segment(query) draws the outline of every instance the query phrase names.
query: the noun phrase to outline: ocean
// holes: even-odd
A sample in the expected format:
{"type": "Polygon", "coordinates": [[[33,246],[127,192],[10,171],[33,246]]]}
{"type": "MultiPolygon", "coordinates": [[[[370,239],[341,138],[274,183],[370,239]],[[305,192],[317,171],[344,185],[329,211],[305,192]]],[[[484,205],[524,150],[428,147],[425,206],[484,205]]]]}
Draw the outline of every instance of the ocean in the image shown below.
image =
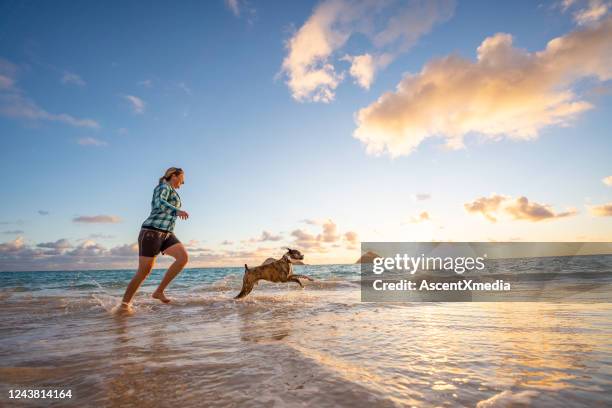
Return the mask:
{"type": "MultiPolygon", "coordinates": [[[[359,265],[296,266],[295,271],[316,278],[302,289],[295,283],[279,284],[261,282],[245,300],[233,301],[241,286],[243,268],[196,268],[183,271],[166,292],[174,301],[168,306],[150,298],[164,271],[155,269],[141,288],[134,301],[134,313],[130,316],[113,313],[134,270],[31,272],[0,272],[0,393],[0,406],[201,407],[285,406],[476,407],[534,406],[543,407],[577,407],[612,406],[612,308],[609,301],[573,302],[571,298],[556,302],[361,302],[359,265]],[[71,399],[8,400],[9,389],[43,389],[71,390],[71,399]]],[[[612,282],[612,257],[592,257],[583,275],[574,269],[551,276],[544,271],[522,268],[511,273],[534,273],[532,279],[545,281],[549,291],[587,283],[601,291],[601,282],[612,282]]]]}

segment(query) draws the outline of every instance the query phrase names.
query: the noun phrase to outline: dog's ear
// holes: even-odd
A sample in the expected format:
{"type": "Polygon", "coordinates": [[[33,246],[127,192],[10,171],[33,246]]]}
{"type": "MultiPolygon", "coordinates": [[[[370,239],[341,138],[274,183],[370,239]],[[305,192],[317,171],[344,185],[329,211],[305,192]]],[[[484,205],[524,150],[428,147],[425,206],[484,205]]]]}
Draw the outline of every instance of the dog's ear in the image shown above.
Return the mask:
{"type": "Polygon", "coordinates": [[[284,249],[288,251],[291,251],[291,248],[284,246],[281,248],[284,249]]]}

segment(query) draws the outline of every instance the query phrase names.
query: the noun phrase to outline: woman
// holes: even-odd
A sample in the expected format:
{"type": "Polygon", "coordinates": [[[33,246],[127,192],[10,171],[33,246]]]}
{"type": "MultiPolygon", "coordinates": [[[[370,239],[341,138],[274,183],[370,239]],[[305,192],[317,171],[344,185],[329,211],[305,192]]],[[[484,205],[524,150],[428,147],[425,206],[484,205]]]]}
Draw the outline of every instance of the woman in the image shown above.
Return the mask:
{"type": "Polygon", "coordinates": [[[175,222],[177,217],[185,220],[190,216],[186,211],[180,210],[181,201],[177,191],[184,182],[184,172],[181,168],[170,167],[159,180],[159,184],[154,190],[151,205],[151,212],[148,218],[144,221],[138,238],[139,254],[139,269],[128,285],[122,301],[122,306],[129,309],[133,297],[141,284],[151,271],[154,265],[156,256],[160,253],[172,256],[176,261],[169,267],[159,286],[151,296],[165,303],[169,303],[170,299],[165,296],[164,291],[168,285],[185,266],[188,261],[188,254],[183,245],[173,233],[175,222]]]}

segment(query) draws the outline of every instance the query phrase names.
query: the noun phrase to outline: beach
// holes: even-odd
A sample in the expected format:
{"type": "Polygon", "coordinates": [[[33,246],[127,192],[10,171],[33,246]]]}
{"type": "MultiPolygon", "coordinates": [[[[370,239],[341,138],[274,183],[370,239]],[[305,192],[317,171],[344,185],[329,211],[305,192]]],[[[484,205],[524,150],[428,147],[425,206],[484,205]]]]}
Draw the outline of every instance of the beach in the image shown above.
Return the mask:
{"type": "Polygon", "coordinates": [[[0,343],[0,384],[3,404],[14,406],[103,406],[107,407],[166,406],[382,406],[455,406],[475,407],[520,406],[610,406],[612,402],[612,308],[609,303],[369,303],[360,301],[358,264],[295,267],[318,279],[301,290],[297,284],[260,284],[246,300],[232,300],[241,285],[241,268],[188,269],[170,286],[171,306],[149,298],[163,271],[155,270],[136,297],[134,314],[128,316],[112,313],[133,271],[2,272],[0,321],[4,331],[0,343]],[[8,389],[71,389],[72,398],[60,400],[7,400],[8,389]]]}

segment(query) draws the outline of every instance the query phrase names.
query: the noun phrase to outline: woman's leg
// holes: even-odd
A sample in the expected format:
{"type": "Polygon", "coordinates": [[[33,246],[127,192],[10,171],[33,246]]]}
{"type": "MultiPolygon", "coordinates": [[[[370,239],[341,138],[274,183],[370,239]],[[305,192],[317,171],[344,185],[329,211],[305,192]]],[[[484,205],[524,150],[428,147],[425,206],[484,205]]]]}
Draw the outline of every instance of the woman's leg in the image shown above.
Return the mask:
{"type": "Polygon", "coordinates": [[[133,277],[126,289],[122,302],[125,305],[129,305],[131,301],[139,287],[151,271],[154,265],[155,261],[155,257],[149,257],[139,256],[139,265],[137,273],[133,277]]]}
{"type": "Polygon", "coordinates": [[[178,275],[188,262],[188,254],[182,243],[178,243],[171,246],[164,251],[164,253],[175,258],[175,260],[168,269],[159,286],[153,294],[153,297],[160,300],[165,303],[171,302],[164,294],[164,291],[171,281],[178,275]]]}

